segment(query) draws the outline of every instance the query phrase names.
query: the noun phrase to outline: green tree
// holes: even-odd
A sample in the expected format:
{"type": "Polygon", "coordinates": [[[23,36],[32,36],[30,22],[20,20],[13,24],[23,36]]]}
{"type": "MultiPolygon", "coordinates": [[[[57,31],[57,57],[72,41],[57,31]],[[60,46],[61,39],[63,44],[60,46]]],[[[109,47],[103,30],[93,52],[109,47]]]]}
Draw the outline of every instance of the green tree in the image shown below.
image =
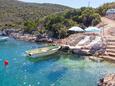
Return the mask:
{"type": "Polygon", "coordinates": [[[24,27],[24,32],[32,33],[32,31],[36,30],[37,24],[35,22],[31,21],[27,21],[24,23],[25,29],[24,27]]]}
{"type": "Polygon", "coordinates": [[[106,4],[102,6],[97,9],[97,11],[101,16],[105,16],[106,12],[109,8],[108,5],[107,6],[106,4]]]}
{"type": "Polygon", "coordinates": [[[84,28],[92,25],[94,26],[98,24],[101,21],[100,16],[95,9],[91,8],[88,7],[88,8],[85,7],[80,9],[75,10],[74,8],[74,10],[66,11],[59,13],[58,13],[51,15],[47,16],[40,20],[39,24],[38,22],[38,27],[39,27],[43,26],[42,27],[41,29],[39,28],[40,31],[44,30],[44,33],[46,33],[50,36],[51,36],[55,38],[63,38],[67,36],[68,35],[67,32],[70,27],[75,26],[79,26],[84,28]]]}
{"type": "Polygon", "coordinates": [[[97,7],[97,11],[101,16],[105,16],[106,14],[106,12],[108,9],[115,8],[115,2],[111,2],[113,3],[107,3],[103,5],[98,8],[97,7]]]}
{"type": "Polygon", "coordinates": [[[83,12],[82,10],[81,20],[82,18],[82,23],[87,27],[92,25],[93,24],[91,23],[95,21],[95,23],[92,23],[94,24],[95,25],[99,23],[101,21],[100,18],[99,14],[97,13],[96,12],[94,9],[89,8],[85,9],[83,12]]]}

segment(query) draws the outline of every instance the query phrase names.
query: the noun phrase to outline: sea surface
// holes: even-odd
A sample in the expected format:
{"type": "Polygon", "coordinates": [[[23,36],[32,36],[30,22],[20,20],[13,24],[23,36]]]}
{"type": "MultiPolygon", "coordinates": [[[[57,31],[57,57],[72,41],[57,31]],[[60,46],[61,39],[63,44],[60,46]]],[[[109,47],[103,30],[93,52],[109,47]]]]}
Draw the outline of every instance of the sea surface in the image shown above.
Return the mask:
{"type": "MultiPolygon", "coordinates": [[[[46,46],[43,44],[39,44],[28,42],[20,41],[13,39],[9,39],[8,41],[4,42],[0,42],[0,86],[97,86],[97,84],[98,80],[106,74],[109,73],[115,73],[115,65],[105,62],[100,63],[98,62],[93,62],[83,58],[83,57],[76,55],[69,54],[61,52],[57,52],[56,54],[45,57],[45,58],[49,58],[41,61],[38,61],[34,62],[28,59],[25,55],[25,51],[31,49],[46,46]],[[9,64],[8,66],[4,66],[4,60],[6,60],[6,58],[9,62],[9,64]]],[[[85,58],[87,58],[86,56],[85,58]]]]}

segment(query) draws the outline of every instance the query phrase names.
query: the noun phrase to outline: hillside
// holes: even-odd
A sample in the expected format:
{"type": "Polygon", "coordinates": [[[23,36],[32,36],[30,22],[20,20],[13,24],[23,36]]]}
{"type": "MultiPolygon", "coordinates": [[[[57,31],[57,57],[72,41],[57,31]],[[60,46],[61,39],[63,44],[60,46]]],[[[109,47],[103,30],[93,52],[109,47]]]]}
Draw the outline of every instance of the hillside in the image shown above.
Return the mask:
{"type": "Polygon", "coordinates": [[[54,4],[41,4],[31,3],[27,3],[15,0],[0,0],[0,28],[14,27],[17,28],[15,27],[19,28],[23,27],[23,25],[24,21],[31,20],[33,21],[38,20],[38,19],[48,15],[56,12],[60,12],[65,10],[68,9],[72,9],[70,8],[65,6],[54,4]]]}
{"type": "Polygon", "coordinates": [[[113,3],[107,3],[108,7],[111,8],[115,8],[115,2],[111,2],[113,3]]]}
{"type": "Polygon", "coordinates": [[[105,16],[107,10],[113,8],[115,8],[115,2],[111,2],[113,3],[108,3],[104,4],[98,8],[97,9],[99,14],[103,16],[105,16]]]}
{"type": "Polygon", "coordinates": [[[87,27],[92,26],[94,26],[101,22],[100,16],[94,8],[87,7],[83,7],[83,8],[72,10],[67,11],[55,14],[56,15],[51,15],[47,16],[37,23],[38,26],[37,29],[34,29],[35,25],[36,24],[32,22],[28,22],[24,25],[27,27],[23,30],[26,32],[30,32],[30,33],[34,31],[32,30],[36,31],[35,30],[40,33],[43,34],[43,33],[48,34],[49,37],[57,38],[61,39],[59,38],[63,38],[69,35],[68,33],[68,29],[74,26],[79,26],[84,29],[87,27]]]}

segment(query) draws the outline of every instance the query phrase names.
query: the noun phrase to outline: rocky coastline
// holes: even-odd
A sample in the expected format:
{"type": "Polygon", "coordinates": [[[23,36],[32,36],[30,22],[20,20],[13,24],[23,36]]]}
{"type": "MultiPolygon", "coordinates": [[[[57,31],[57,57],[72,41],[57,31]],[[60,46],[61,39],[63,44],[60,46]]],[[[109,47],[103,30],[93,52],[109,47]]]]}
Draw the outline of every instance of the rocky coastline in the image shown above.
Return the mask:
{"type": "Polygon", "coordinates": [[[12,29],[5,29],[7,30],[0,31],[0,35],[3,36],[10,36],[8,37],[14,38],[18,40],[28,41],[33,42],[40,42],[53,43],[53,39],[46,37],[48,36],[40,35],[36,35],[24,33],[22,32],[24,31],[12,29]]]}
{"type": "MultiPolygon", "coordinates": [[[[14,38],[18,40],[28,41],[33,42],[41,42],[52,43],[60,45],[66,44],[73,45],[74,46],[78,41],[84,37],[84,34],[80,35],[82,34],[74,34],[70,36],[65,39],[55,40],[52,39],[47,37],[48,36],[38,35],[26,34],[21,31],[17,30],[19,31],[13,29],[9,30],[9,29],[1,31],[0,30],[0,35],[3,36],[8,36],[14,38]],[[76,41],[72,39],[74,38],[78,39],[78,38],[80,39],[76,41]]],[[[96,86],[115,86],[115,74],[109,74],[99,80],[98,85],[96,86]]],[[[70,50],[68,47],[62,47],[61,50],[66,52],[70,50]]],[[[94,39],[93,35],[92,38],[93,39],[94,39]]]]}
{"type": "MultiPolygon", "coordinates": [[[[66,45],[75,46],[78,42],[86,36],[86,34],[82,33],[72,34],[69,36],[63,39],[54,39],[50,37],[49,37],[46,35],[42,34],[38,34],[36,35],[24,33],[24,32],[20,30],[10,29],[6,29],[0,32],[2,36],[3,35],[8,36],[14,38],[18,40],[28,41],[33,42],[37,42],[50,43],[62,46],[62,51],[67,51],[72,49],[68,49],[70,48],[63,46],[66,45]]],[[[104,46],[103,45],[99,47],[99,45],[95,45],[97,46],[94,46],[94,49],[90,51],[96,51],[104,48],[104,50],[100,50],[102,51],[106,51],[105,50],[104,46]],[[100,49],[97,49],[98,48],[100,49]]],[[[92,41],[95,37],[95,36],[91,34],[91,39],[92,41]]],[[[74,50],[71,51],[74,53],[78,54],[79,53],[82,51],[78,52],[79,51],[75,52],[74,52],[72,51],[76,51],[74,50]]],[[[82,52],[81,54],[83,54],[82,52]]]]}
{"type": "Polygon", "coordinates": [[[103,78],[99,80],[98,86],[115,86],[115,74],[107,74],[107,76],[106,74],[104,78],[103,76],[103,78]]]}

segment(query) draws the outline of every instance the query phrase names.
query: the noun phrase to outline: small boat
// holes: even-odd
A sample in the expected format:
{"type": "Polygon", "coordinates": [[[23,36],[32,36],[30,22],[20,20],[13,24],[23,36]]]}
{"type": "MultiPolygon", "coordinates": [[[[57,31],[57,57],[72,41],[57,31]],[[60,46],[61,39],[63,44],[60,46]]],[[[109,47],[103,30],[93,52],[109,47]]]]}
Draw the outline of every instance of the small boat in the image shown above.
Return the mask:
{"type": "Polygon", "coordinates": [[[0,42],[3,41],[7,41],[8,39],[8,37],[4,37],[0,36],[0,42]]]}
{"type": "Polygon", "coordinates": [[[60,48],[60,46],[49,46],[41,48],[40,48],[27,51],[26,50],[26,55],[29,57],[35,58],[49,55],[53,54],[59,50],[60,48]]]}

